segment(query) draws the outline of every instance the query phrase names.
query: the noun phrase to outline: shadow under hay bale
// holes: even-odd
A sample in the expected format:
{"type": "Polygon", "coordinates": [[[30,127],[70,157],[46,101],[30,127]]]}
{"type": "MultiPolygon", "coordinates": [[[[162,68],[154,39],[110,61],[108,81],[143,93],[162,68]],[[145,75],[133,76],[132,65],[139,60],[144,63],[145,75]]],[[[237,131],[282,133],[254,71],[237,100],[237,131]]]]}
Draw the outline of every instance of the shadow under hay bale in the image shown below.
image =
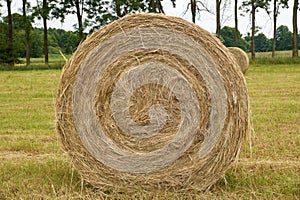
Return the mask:
{"type": "Polygon", "coordinates": [[[95,32],[84,41],[64,67],[59,88],[56,106],[57,118],[57,128],[64,146],[75,166],[87,181],[98,188],[125,191],[141,188],[148,190],[165,190],[169,189],[184,190],[203,190],[218,180],[236,159],[248,129],[249,121],[249,110],[247,90],[244,78],[228,50],[208,32],[191,23],[179,18],[155,14],[135,14],[126,16],[95,32]]]}
{"type": "Polygon", "coordinates": [[[228,47],[229,50],[232,55],[233,53],[233,56],[240,68],[243,74],[245,74],[249,67],[249,59],[247,53],[241,49],[237,47],[228,47]]]}

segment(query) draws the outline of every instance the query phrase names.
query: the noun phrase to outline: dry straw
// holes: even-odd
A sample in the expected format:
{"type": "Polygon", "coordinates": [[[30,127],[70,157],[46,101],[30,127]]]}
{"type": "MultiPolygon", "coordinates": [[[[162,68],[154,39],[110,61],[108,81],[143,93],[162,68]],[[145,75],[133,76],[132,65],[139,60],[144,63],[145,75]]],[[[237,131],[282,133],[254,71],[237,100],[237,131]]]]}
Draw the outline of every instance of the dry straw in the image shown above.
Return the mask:
{"type": "Polygon", "coordinates": [[[64,68],[59,88],[56,107],[57,115],[57,128],[64,146],[75,166],[87,181],[98,188],[125,191],[141,188],[148,190],[203,190],[219,179],[237,158],[243,141],[248,130],[249,120],[248,96],[244,78],[228,50],[211,34],[195,25],[179,18],[153,14],[134,14],[122,18],[95,32],[82,43],[64,68]]]}
{"type": "Polygon", "coordinates": [[[249,59],[247,53],[241,49],[237,47],[228,47],[228,48],[230,52],[231,53],[232,53],[243,74],[246,74],[244,73],[248,70],[249,64],[249,59]]]}

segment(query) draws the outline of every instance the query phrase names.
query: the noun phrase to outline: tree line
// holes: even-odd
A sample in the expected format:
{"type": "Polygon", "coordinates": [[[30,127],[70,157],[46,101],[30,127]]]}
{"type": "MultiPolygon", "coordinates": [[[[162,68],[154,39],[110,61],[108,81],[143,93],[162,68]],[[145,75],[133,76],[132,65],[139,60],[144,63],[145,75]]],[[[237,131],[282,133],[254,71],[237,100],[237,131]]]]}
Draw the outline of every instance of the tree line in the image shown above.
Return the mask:
{"type": "MultiPolygon", "coordinates": [[[[30,58],[38,58],[43,56],[44,54],[43,48],[44,44],[44,30],[41,28],[34,28],[30,22],[29,26],[30,32],[28,40],[30,44],[26,44],[25,35],[25,30],[26,26],[23,22],[23,16],[15,12],[12,16],[13,38],[13,46],[14,50],[13,52],[14,62],[18,62],[17,58],[23,58],[28,56],[27,53],[30,53],[30,58]],[[29,45],[29,51],[25,51],[28,47],[25,45],[29,45]]],[[[56,54],[60,51],[64,54],[72,54],[76,49],[80,41],[77,33],[72,31],[66,31],[62,29],[49,28],[47,40],[48,40],[48,54],[56,54]]],[[[11,61],[8,52],[9,47],[8,44],[8,21],[7,17],[3,17],[0,23],[0,63],[10,63],[11,61]]]]}
{"type": "MultiPolygon", "coordinates": [[[[7,7],[7,16],[0,16],[0,41],[0,63],[3,62],[14,65],[18,57],[26,57],[26,64],[29,65],[31,57],[38,57],[44,54],[44,61],[47,65],[49,60],[48,55],[56,48],[68,54],[75,50],[80,41],[84,39],[85,35],[84,30],[88,29],[92,31],[101,27],[129,13],[144,12],[165,13],[162,3],[163,0],[36,0],[37,4],[33,6],[26,0],[22,0],[22,14],[11,13],[11,4],[13,0],[0,0],[0,7],[7,7]],[[70,14],[76,14],[77,21],[76,32],[66,31],[58,29],[52,29],[47,27],[48,20],[55,18],[59,19],[64,23],[65,17],[70,14]],[[41,19],[43,23],[43,28],[33,28],[32,23],[37,19],[41,19]],[[82,18],[85,14],[85,19],[82,18]]],[[[298,0],[294,0],[293,9],[293,32],[290,32],[286,26],[277,27],[277,19],[281,9],[288,8],[288,0],[252,0],[234,1],[234,14],[235,28],[221,27],[221,13],[230,4],[230,0],[215,0],[215,11],[210,10],[208,6],[207,0],[188,0],[186,4],[186,12],[190,12],[194,23],[201,12],[208,12],[215,13],[216,17],[216,36],[219,37],[226,46],[238,46],[247,51],[250,51],[252,59],[255,60],[255,52],[260,51],[272,51],[273,58],[276,50],[292,50],[292,57],[298,57],[298,43],[299,39],[297,23],[297,14],[299,7],[298,0]],[[273,38],[269,39],[262,33],[258,33],[259,30],[255,23],[255,16],[258,11],[264,11],[272,17],[274,27],[273,38]],[[247,13],[251,18],[251,33],[243,37],[239,34],[238,21],[239,12],[247,13]],[[238,7],[239,2],[242,6],[238,7]]],[[[165,0],[171,2],[174,8],[176,6],[176,0],[165,0]]]]}
{"type": "MultiPolygon", "coordinates": [[[[270,52],[274,50],[274,52],[277,51],[292,50],[293,48],[292,44],[293,40],[293,34],[286,25],[280,25],[276,30],[276,36],[275,41],[276,45],[275,50],[273,49],[274,39],[272,38],[267,38],[267,36],[262,33],[259,33],[255,34],[254,38],[255,52],[270,52]]],[[[220,39],[223,43],[224,45],[228,47],[232,47],[236,46],[235,39],[235,28],[226,26],[220,30],[220,39]]],[[[242,36],[238,31],[238,38],[239,42],[237,46],[247,52],[251,52],[251,38],[252,40],[250,33],[243,37],[242,36]]],[[[299,50],[300,46],[300,34],[298,34],[298,39],[297,47],[299,50]]]]}

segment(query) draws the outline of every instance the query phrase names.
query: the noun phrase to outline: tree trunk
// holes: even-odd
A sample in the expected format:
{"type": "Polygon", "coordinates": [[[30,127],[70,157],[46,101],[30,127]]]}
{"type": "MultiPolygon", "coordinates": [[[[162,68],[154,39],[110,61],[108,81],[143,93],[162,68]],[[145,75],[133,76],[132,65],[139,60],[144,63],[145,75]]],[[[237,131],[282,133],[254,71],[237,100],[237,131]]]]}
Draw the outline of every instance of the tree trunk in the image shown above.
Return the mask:
{"type": "Polygon", "coordinates": [[[120,5],[119,0],[115,0],[115,2],[116,10],[115,10],[118,17],[122,17],[120,5]]]}
{"type": "Polygon", "coordinates": [[[192,0],[190,1],[191,7],[192,19],[193,23],[195,23],[196,13],[196,0],[192,0]]]}
{"type": "Polygon", "coordinates": [[[9,62],[8,64],[12,66],[14,65],[14,61],[13,44],[13,31],[12,22],[11,5],[11,0],[5,0],[7,1],[8,17],[9,34],[8,46],[9,46],[8,52],[9,56],[9,62]]]}
{"type": "Polygon", "coordinates": [[[238,0],[235,0],[235,46],[238,47],[239,38],[238,23],[238,0]]]}
{"type": "Polygon", "coordinates": [[[27,0],[23,0],[22,3],[23,1],[23,18],[25,26],[25,39],[26,55],[26,66],[29,66],[30,64],[30,27],[27,19],[26,10],[26,6],[27,0]]]}
{"type": "Polygon", "coordinates": [[[75,1],[76,11],[76,12],[78,23],[79,38],[81,42],[83,39],[83,27],[82,18],[82,14],[80,8],[80,2],[81,1],[77,0],[75,1]]]}
{"type": "Polygon", "coordinates": [[[47,5],[47,0],[43,0],[43,13],[42,17],[43,19],[44,35],[44,53],[45,63],[47,66],[49,62],[48,51],[48,38],[47,21],[47,8],[48,10],[47,5]]]}
{"type": "Polygon", "coordinates": [[[220,19],[220,7],[222,0],[216,0],[216,34],[219,39],[220,36],[220,32],[221,26],[220,22],[221,24],[220,19]]]}
{"type": "Polygon", "coordinates": [[[277,0],[274,0],[273,15],[273,21],[274,19],[273,26],[273,42],[272,53],[272,57],[273,59],[275,55],[276,45],[276,37],[277,21],[277,17],[278,11],[277,4],[277,0]]]}
{"type": "Polygon", "coordinates": [[[165,14],[164,9],[163,11],[163,7],[161,3],[161,0],[157,0],[158,7],[157,5],[158,8],[158,12],[161,13],[165,14]]]}
{"type": "Polygon", "coordinates": [[[293,42],[292,44],[293,48],[292,53],[292,57],[298,57],[298,45],[297,47],[298,39],[298,35],[297,20],[297,16],[298,4],[298,0],[294,0],[293,13],[293,42]]]}
{"type": "Polygon", "coordinates": [[[155,3],[154,0],[150,0],[149,11],[150,12],[155,12],[155,8],[154,10],[155,7],[155,3]]]}
{"type": "Polygon", "coordinates": [[[255,11],[256,9],[255,4],[255,0],[251,0],[251,4],[252,8],[251,13],[252,11],[252,26],[251,41],[251,57],[254,62],[255,59],[255,42],[254,38],[255,34],[255,11]]]}

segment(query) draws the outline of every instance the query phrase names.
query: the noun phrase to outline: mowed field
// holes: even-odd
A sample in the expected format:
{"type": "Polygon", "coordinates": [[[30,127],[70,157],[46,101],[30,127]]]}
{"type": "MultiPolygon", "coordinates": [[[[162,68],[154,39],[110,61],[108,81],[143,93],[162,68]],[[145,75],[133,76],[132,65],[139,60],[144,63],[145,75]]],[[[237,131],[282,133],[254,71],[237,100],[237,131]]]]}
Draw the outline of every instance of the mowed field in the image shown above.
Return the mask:
{"type": "Polygon", "coordinates": [[[69,158],[63,150],[60,140],[55,128],[55,109],[56,93],[60,78],[61,70],[0,70],[0,199],[108,199],[112,198],[119,199],[196,199],[300,199],[300,65],[260,65],[256,64],[251,66],[246,75],[246,79],[249,93],[252,112],[251,122],[252,126],[251,134],[245,142],[238,161],[219,181],[204,193],[195,191],[179,193],[175,191],[158,192],[154,191],[150,192],[139,190],[132,192],[117,193],[113,191],[100,191],[95,189],[83,180],[77,170],[73,168],[69,158]]]}

